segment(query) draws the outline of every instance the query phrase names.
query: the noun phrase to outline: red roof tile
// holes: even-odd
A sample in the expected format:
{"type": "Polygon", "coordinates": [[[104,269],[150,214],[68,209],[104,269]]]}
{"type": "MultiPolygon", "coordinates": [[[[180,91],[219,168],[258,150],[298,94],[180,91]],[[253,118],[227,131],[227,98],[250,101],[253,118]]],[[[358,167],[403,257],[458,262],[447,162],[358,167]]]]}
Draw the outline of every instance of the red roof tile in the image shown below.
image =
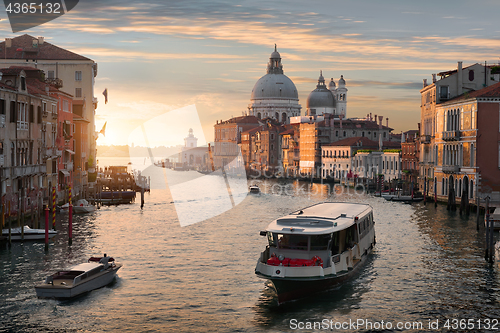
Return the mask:
{"type": "Polygon", "coordinates": [[[442,103],[442,104],[459,101],[462,100],[472,98],[491,98],[500,97],[500,82],[487,87],[486,87],[482,89],[470,92],[467,92],[461,95],[442,103]]]}
{"type": "Polygon", "coordinates": [[[5,41],[0,42],[0,54],[7,59],[25,59],[48,60],[80,60],[93,61],[90,59],[59,47],[45,41],[37,47],[33,49],[33,40],[38,40],[38,39],[27,34],[12,38],[12,46],[7,48],[5,46],[5,41]],[[23,49],[20,51],[17,49],[23,49]]]}

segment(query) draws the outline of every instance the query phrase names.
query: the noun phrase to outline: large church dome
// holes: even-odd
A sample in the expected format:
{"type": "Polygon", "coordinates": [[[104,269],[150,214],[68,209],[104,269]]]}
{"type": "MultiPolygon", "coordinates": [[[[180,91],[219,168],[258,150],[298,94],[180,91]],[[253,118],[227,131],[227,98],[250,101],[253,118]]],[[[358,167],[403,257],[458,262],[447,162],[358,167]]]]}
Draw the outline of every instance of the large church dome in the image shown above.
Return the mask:
{"type": "Polygon", "coordinates": [[[281,56],[276,47],[270,56],[267,68],[267,73],[257,81],[251,93],[251,102],[249,106],[249,115],[253,115],[261,119],[271,117],[283,123],[288,122],[290,117],[300,116],[300,111],[301,107],[298,103],[298,91],[293,81],[284,74],[281,62],[281,56]]]}
{"type": "Polygon", "coordinates": [[[298,99],[298,93],[293,81],[283,74],[266,74],[257,81],[252,91],[251,96],[251,100],[262,99],[276,98],[281,99],[285,98],[290,99],[298,99]]]}

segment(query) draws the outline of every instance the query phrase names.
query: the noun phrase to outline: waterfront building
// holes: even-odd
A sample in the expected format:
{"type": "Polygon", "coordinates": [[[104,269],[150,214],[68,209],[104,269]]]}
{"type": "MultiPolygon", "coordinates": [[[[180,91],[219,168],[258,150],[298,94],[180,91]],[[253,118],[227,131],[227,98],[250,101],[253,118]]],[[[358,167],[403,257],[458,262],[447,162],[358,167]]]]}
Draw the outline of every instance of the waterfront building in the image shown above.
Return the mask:
{"type": "Polygon", "coordinates": [[[80,126],[80,130],[85,129],[86,133],[80,133],[79,137],[88,141],[80,143],[80,147],[76,151],[82,152],[78,159],[82,165],[75,168],[75,179],[81,179],[80,185],[82,191],[88,184],[88,171],[94,172],[96,149],[95,141],[97,137],[94,123],[95,111],[97,107],[97,99],[94,95],[94,81],[97,74],[97,65],[93,60],[47,42],[43,37],[35,37],[25,34],[14,38],[6,38],[0,45],[3,56],[0,60],[0,67],[21,66],[30,66],[44,71],[46,81],[67,94],[73,96],[72,109],[79,122],[83,121],[86,125],[80,126]]]}
{"type": "Polygon", "coordinates": [[[213,152],[214,168],[221,168],[230,163],[236,159],[237,167],[242,167],[245,163],[240,155],[241,133],[250,129],[260,126],[262,121],[254,116],[242,116],[238,117],[234,117],[228,120],[224,121],[221,120],[216,122],[214,126],[214,148],[213,152]]]}
{"type": "MultiPolygon", "coordinates": [[[[401,134],[401,159],[402,179],[404,183],[417,185],[419,170],[420,142],[419,130],[410,130],[401,134]]],[[[427,190],[427,187],[424,189],[427,190]]]]}
{"type": "Polygon", "coordinates": [[[300,158],[300,130],[299,125],[289,125],[280,133],[281,141],[281,158],[284,176],[289,177],[297,177],[299,168],[300,158]]]}
{"type": "Polygon", "coordinates": [[[208,170],[208,147],[198,147],[197,144],[198,138],[195,137],[191,127],[188,132],[188,136],[184,139],[185,143],[181,149],[180,156],[180,160],[183,166],[190,168],[195,168],[199,170],[208,170]]]}
{"type": "Polygon", "coordinates": [[[500,82],[491,86],[453,98],[436,106],[436,116],[437,128],[434,148],[437,153],[434,171],[434,182],[437,186],[437,195],[443,199],[447,198],[450,194],[454,195],[457,201],[471,199],[475,199],[477,191],[482,199],[489,195],[492,205],[500,205],[500,82]]]}
{"type": "MultiPolygon", "coordinates": [[[[368,139],[387,141],[390,136],[390,132],[394,129],[382,125],[382,116],[378,116],[379,124],[368,116],[367,118],[343,119],[342,115],[337,119],[332,115],[327,113],[323,116],[311,117],[303,117],[309,119],[309,122],[300,122],[300,173],[304,176],[311,177],[322,177],[319,169],[322,165],[321,160],[322,155],[321,150],[322,145],[332,143],[349,138],[364,137],[368,139]]],[[[301,121],[303,119],[296,119],[301,121]]]]}
{"type": "Polygon", "coordinates": [[[395,179],[401,179],[401,155],[400,144],[390,141],[378,142],[371,140],[366,137],[351,137],[334,143],[326,144],[321,147],[322,178],[340,180],[346,181],[350,179],[357,179],[361,181],[373,179],[378,175],[383,175],[385,181],[390,182],[395,179]]]}
{"type": "Polygon", "coordinates": [[[257,117],[258,119],[272,118],[281,123],[289,123],[289,117],[300,116],[301,107],[299,103],[298,92],[293,81],[284,74],[283,67],[280,54],[275,45],[275,49],[271,55],[267,67],[267,73],[258,80],[252,90],[251,97],[251,101],[248,107],[248,115],[257,117]]]}
{"type": "Polygon", "coordinates": [[[42,71],[36,69],[32,70],[12,67],[0,69],[0,129],[0,160],[1,202],[7,206],[10,205],[12,214],[29,211],[33,208],[41,209],[43,199],[47,200],[50,194],[49,188],[57,185],[57,146],[56,142],[57,132],[57,106],[58,100],[49,94],[50,86],[40,80],[44,79],[42,71]]]}
{"type": "MultiPolygon", "coordinates": [[[[458,96],[482,89],[498,82],[498,75],[492,74],[490,66],[485,66],[477,63],[467,67],[463,68],[462,62],[458,62],[457,69],[447,71],[432,75],[432,83],[428,84],[425,78],[423,82],[423,87],[420,91],[421,97],[421,130],[420,137],[419,180],[419,187],[422,192],[424,189],[424,182],[430,184],[425,188],[432,193],[442,185],[434,174],[438,159],[442,159],[443,151],[438,149],[435,141],[437,136],[442,136],[442,133],[444,124],[438,125],[437,122],[439,118],[436,113],[436,108],[441,104],[453,99],[458,96]],[[438,81],[437,76],[441,76],[438,81]]],[[[459,114],[456,109],[453,115],[454,119],[459,119],[459,114]]]]}

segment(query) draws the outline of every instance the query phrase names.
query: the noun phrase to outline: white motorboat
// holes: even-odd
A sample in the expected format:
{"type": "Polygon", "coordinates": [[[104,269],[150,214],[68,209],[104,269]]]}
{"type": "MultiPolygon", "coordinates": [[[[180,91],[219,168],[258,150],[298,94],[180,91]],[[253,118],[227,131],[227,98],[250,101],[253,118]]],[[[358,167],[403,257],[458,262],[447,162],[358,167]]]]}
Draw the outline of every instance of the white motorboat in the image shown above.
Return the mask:
{"type": "Polygon", "coordinates": [[[36,291],[38,298],[46,298],[67,299],[75,297],[85,293],[105,286],[111,283],[115,277],[117,272],[122,266],[122,264],[115,262],[114,258],[108,257],[105,253],[104,257],[93,257],[89,259],[87,263],[83,263],[75,266],[67,270],[63,270],[47,277],[43,283],[35,286],[36,291]]]}
{"type": "Polygon", "coordinates": [[[96,209],[97,208],[93,205],[90,205],[87,200],[83,199],[79,199],[73,207],[73,213],[76,214],[80,214],[91,213],[95,211],[96,209]]]}
{"type": "MultiPolygon", "coordinates": [[[[495,208],[493,214],[490,214],[490,223],[493,223],[493,226],[494,230],[500,230],[500,208],[495,208]]],[[[485,227],[487,227],[486,214],[485,216],[485,227]]]]}
{"type": "Polygon", "coordinates": [[[249,192],[255,194],[261,193],[260,192],[260,187],[259,189],[258,185],[254,185],[256,184],[249,186],[249,192]]]}
{"type": "MultiPolygon", "coordinates": [[[[28,226],[24,226],[24,240],[23,238],[22,231],[21,227],[11,228],[11,241],[34,240],[45,240],[45,229],[33,229],[28,226]]],[[[57,233],[57,231],[49,229],[48,232],[50,238],[54,237],[57,233]]],[[[9,229],[2,229],[2,236],[8,237],[9,233],[9,229]]]]}
{"type": "Polygon", "coordinates": [[[366,204],[325,202],[314,205],[295,212],[271,222],[265,231],[261,231],[261,235],[267,236],[268,243],[266,250],[262,252],[255,268],[255,273],[260,277],[271,280],[277,293],[279,304],[308,296],[316,292],[320,292],[339,285],[356,274],[366,261],[375,244],[375,233],[372,207],[366,204]]]}

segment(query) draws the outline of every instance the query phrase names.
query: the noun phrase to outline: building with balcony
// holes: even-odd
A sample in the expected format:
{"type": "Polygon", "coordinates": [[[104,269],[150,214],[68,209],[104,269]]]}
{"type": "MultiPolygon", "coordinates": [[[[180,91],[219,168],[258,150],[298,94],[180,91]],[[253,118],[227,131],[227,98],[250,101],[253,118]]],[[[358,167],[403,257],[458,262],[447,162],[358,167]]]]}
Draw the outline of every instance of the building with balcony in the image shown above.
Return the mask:
{"type": "MultiPolygon", "coordinates": [[[[94,84],[97,73],[97,65],[93,60],[57,46],[46,41],[41,37],[37,38],[26,34],[13,38],[6,38],[0,45],[3,56],[0,60],[0,67],[21,66],[28,66],[43,70],[45,77],[46,83],[52,84],[63,92],[73,97],[72,112],[87,122],[85,139],[89,141],[84,144],[86,149],[80,157],[85,165],[84,170],[95,162],[96,147],[95,142],[97,138],[94,123],[95,111],[97,107],[97,100],[94,96],[94,84]]],[[[58,114],[50,109],[42,111],[50,117],[46,119],[58,123],[58,114]]],[[[57,137],[57,132],[53,132],[49,127],[48,133],[57,137]]]]}
{"type": "Polygon", "coordinates": [[[477,63],[463,68],[462,62],[458,62],[457,69],[433,74],[432,84],[428,84],[424,78],[423,87],[420,91],[421,95],[421,133],[419,167],[419,187],[422,192],[429,182],[427,189],[433,194],[436,190],[438,196],[447,196],[449,192],[449,187],[453,185],[453,189],[460,186],[456,178],[444,178],[442,173],[438,176],[434,172],[442,172],[443,160],[445,165],[450,165],[461,160],[463,147],[457,143],[463,140],[462,124],[464,111],[470,115],[470,111],[463,110],[459,107],[452,107],[458,96],[466,97],[484,88],[496,84],[498,80],[498,75],[492,75],[490,66],[481,65],[477,63]]]}
{"type": "MultiPolygon", "coordinates": [[[[402,179],[403,183],[412,184],[410,183],[417,184],[419,173],[419,166],[420,146],[421,142],[430,143],[430,135],[424,135],[419,137],[419,130],[411,130],[406,132],[402,133],[401,138],[401,159],[402,179]]],[[[424,189],[427,190],[427,187],[424,189]]]]}
{"type": "Polygon", "coordinates": [[[458,200],[466,199],[475,200],[477,193],[483,199],[489,195],[492,205],[500,205],[500,83],[474,91],[468,92],[442,103],[436,106],[436,118],[435,155],[434,182],[437,186],[437,196],[444,200],[453,192],[458,200]]]}
{"type": "Polygon", "coordinates": [[[50,132],[55,124],[48,124],[47,118],[42,111],[49,106],[49,110],[54,102],[57,107],[57,101],[48,95],[49,86],[44,83],[47,89],[41,89],[33,84],[33,80],[42,79],[42,71],[32,68],[6,68],[0,70],[1,75],[0,82],[0,112],[4,121],[0,126],[0,175],[1,203],[10,207],[13,214],[22,213],[36,209],[41,209],[43,199],[47,200],[49,195],[48,186],[53,184],[47,174],[47,168],[53,166],[52,160],[47,156],[47,150],[53,148],[52,139],[44,130],[48,127],[50,132]]]}

